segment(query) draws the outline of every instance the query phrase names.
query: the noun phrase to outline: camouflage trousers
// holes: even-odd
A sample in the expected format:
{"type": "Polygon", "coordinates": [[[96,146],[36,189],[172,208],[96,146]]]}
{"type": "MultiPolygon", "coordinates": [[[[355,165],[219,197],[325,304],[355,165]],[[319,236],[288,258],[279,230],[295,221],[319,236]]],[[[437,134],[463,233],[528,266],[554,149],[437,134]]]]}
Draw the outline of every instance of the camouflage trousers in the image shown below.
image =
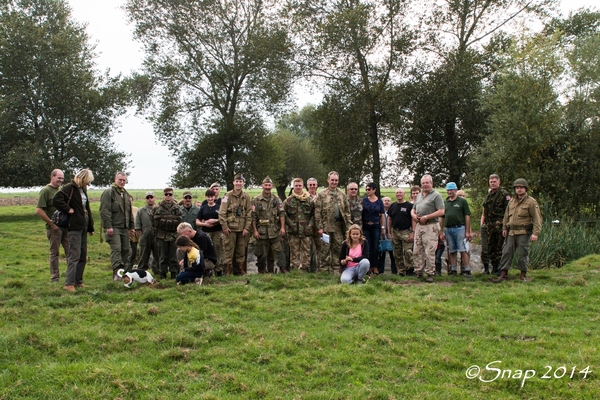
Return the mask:
{"type": "Polygon", "coordinates": [[[401,230],[392,229],[392,245],[396,268],[399,275],[405,275],[408,269],[413,266],[413,242],[409,240],[410,234],[410,229],[399,231],[401,230]]]}
{"type": "Polygon", "coordinates": [[[297,269],[306,271],[310,271],[310,257],[311,237],[301,237],[297,235],[288,235],[289,244],[290,252],[290,267],[293,269],[297,269]]]}
{"type": "Polygon", "coordinates": [[[217,256],[217,262],[215,266],[215,272],[219,272],[223,271],[223,235],[224,235],[222,231],[218,231],[214,232],[206,232],[208,236],[209,236],[211,240],[217,256]]]}
{"type": "Polygon", "coordinates": [[[314,272],[318,270],[319,262],[319,258],[321,249],[321,245],[322,241],[318,235],[311,237],[310,250],[310,272],[314,272]]]}
{"type": "Polygon", "coordinates": [[[490,262],[492,266],[499,266],[501,261],[502,253],[502,249],[504,242],[504,238],[502,234],[502,221],[495,221],[497,222],[486,223],[487,228],[488,242],[488,254],[490,262]]]}
{"type": "Polygon", "coordinates": [[[246,259],[246,253],[249,240],[251,235],[247,234],[244,238],[242,235],[242,232],[231,232],[227,235],[223,234],[222,239],[224,255],[224,259],[223,261],[224,265],[231,265],[233,260],[234,252],[236,257],[236,264],[241,264],[245,263],[246,259]]]}
{"type": "Polygon", "coordinates": [[[422,275],[423,271],[428,275],[435,275],[435,255],[438,243],[439,227],[439,223],[430,223],[425,225],[417,224],[415,231],[415,240],[413,254],[413,258],[414,270],[416,275],[422,275]]]}
{"type": "Polygon", "coordinates": [[[339,274],[340,272],[339,256],[341,249],[341,245],[345,238],[345,234],[341,226],[335,226],[335,231],[325,233],[329,235],[329,243],[326,243],[319,238],[321,247],[319,262],[318,271],[325,271],[339,274]]]}

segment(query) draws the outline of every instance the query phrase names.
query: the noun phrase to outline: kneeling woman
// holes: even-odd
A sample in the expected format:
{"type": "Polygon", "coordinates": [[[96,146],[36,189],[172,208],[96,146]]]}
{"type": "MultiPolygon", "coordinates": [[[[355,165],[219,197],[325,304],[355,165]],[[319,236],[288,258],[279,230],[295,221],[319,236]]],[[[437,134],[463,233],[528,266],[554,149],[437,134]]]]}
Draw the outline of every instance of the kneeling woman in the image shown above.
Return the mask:
{"type": "Polygon", "coordinates": [[[356,280],[356,284],[361,284],[365,281],[363,279],[369,270],[370,266],[369,258],[369,245],[363,234],[361,227],[355,224],[351,226],[346,235],[346,240],[342,243],[340,255],[340,261],[343,271],[341,275],[341,283],[351,284],[356,280]]]}
{"type": "Polygon", "coordinates": [[[177,275],[176,280],[177,284],[183,284],[196,282],[201,283],[201,279],[204,274],[205,264],[203,255],[196,244],[192,240],[185,236],[179,236],[176,241],[177,246],[185,255],[180,264],[182,268],[181,272],[177,275]]]}

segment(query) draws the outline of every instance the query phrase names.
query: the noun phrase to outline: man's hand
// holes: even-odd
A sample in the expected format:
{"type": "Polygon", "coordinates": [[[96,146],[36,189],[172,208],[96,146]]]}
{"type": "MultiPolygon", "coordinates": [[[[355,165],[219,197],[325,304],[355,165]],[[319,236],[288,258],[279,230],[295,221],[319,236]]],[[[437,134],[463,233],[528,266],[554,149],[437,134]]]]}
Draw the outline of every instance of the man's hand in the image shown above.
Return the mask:
{"type": "Polygon", "coordinates": [[[249,231],[247,229],[243,229],[242,233],[242,237],[247,237],[245,236],[249,235],[249,231]]]}
{"type": "Polygon", "coordinates": [[[106,229],[106,232],[107,236],[112,237],[114,236],[114,232],[113,228],[110,228],[106,229]]]}
{"type": "Polygon", "coordinates": [[[538,236],[536,235],[531,235],[531,239],[530,237],[531,242],[536,242],[538,240],[538,236]]]}

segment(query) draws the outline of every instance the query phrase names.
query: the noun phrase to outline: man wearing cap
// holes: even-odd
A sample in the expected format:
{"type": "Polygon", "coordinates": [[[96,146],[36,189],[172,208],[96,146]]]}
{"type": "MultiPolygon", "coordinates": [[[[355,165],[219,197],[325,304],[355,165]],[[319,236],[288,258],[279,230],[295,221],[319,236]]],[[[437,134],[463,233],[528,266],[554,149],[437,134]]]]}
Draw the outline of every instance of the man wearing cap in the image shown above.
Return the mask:
{"type": "Polygon", "coordinates": [[[111,262],[113,273],[113,280],[118,281],[122,279],[117,273],[119,269],[127,269],[128,260],[131,253],[131,249],[129,239],[130,234],[134,233],[134,221],[129,193],[124,188],[127,182],[127,177],[125,173],[120,171],[115,176],[114,182],[111,187],[102,193],[100,201],[100,215],[102,224],[105,234],[105,240],[109,244],[111,251],[111,262]]]}
{"type": "Polygon", "coordinates": [[[193,204],[192,195],[191,191],[185,191],[183,194],[183,202],[180,206],[182,214],[182,222],[186,222],[193,226],[196,226],[196,220],[199,210],[200,209],[193,204]]]}
{"type": "Polygon", "coordinates": [[[314,234],[314,204],[307,192],[303,190],[303,182],[302,178],[295,178],[292,183],[293,187],[292,193],[284,202],[284,207],[287,231],[290,248],[290,267],[303,270],[307,272],[311,271],[310,264],[310,250],[311,240],[314,234]]]}
{"type": "MultiPolygon", "coordinates": [[[[488,254],[489,260],[492,265],[492,273],[496,275],[500,275],[500,268],[499,268],[504,240],[502,233],[502,223],[507,205],[511,198],[508,192],[500,186],[500,178],[496,173],[489,176],[489,191],[483,204],[483,210],[481,218],[481,226],[485,225],[486,227],[488,242],[488,254]]],[[[484,269],[484,273],[489,273],[489,264],[488,269],[484,269]]]]}
{"type": "Polygon", "coordinates": [[[397,273],[402,276],[406,275],[413,265],[413,252],[414,228],[417,224],[412,221],[411,214],[413,204],[405,200],[405,191],[401,188],[396,188],[395,195],[397,201],[391,204],[387,212],[388,228],[392,238],[393,256],[394,256],[397,273]]]}
{"type": "Polygon", "coordinates": [[[470,211],[467,200],[457,195],[458,188],[455,182],[448,182],[446,186],[448,197],[444,202],[445,210],[444,216],[440,217],[440,238],[447,241],[449,257],[449,275],[457,275],[457,252],[461,252],[461,257],[462,267],[461,274],[467,277],[471,276],[470,262],[468,253],[465,244],[465,240],[470,241],[472,237],[470,219],[470,211]]]}
{"type": "MultiPolygon", "coordinates": [[[[209,189],[213,190],[215,199],[214,198],[215,205],[216,203],[219,207],[221,203],[221,198],[219,197],[220,187],[221,185],[217,182],[215,182],[210,185],[209,189]]],[[[202,202],[202,206],[206,205],[208,202],[207,198],[202,202]]]]}
{"type": "Polygon", "coordinates": [[[431,175],[424,175],[421,179],[422,192],[417,196],[416,201],[411,212],[412,219],[416,224],[414,236],[415,240],[413,254],[413,259],[415,275],[420,279],[423,275],[423,271],[427,275],[426,282],[433,283],[433,277],[435,273],[435,255],[438,243],[440,227],[439,222],[439,218],[444,216],[444,202],[441,195],[433,189],[433,183],[431,175]]]}
{"type": "Polygon", "coordinates": [[[138,265],[141,269],[147,270],[151,254],[153,259],[151,268],[157,277],[161,274],[158,268],[158,261],[159,257],[157,251],[155,237],[152,226],[152,213],[155,206],[155,197],[153,191],[146,191],[145,196],[146,204],[138,210],[135,220],[135,230],[141,235],[139,239],[140,255],[140,259],[138,265]]]}
{"type": "Polygon", "coordinates": [[[54,195],[58,192],[62,185],[64,180],[64,173],[59,169],[55,169],[51,172],[50,183],[45,186],[40,192],[36,209],[36,213],[40,218],[46,222],[46,234],[50,244],[50,252],[49,261],[51,280],[53,282],[59,282],[60,279],[59,264],[60,249],[61,243],[66,256],[69,252],[69,245],[67,237],[67,228],[60,228],[51,221],[52,216],[56,210],[53,204],[54,195]]]}
{"type": "Polygon", "coordinates": [[[537,201],[533,197],[527,196],[528,184],[525,179],[521,178],[514,181],[514,187],[516,194],[509,202],[504,215],[503,222],[503,230],[502,234],[505,239],[505,243],[503,247],[500,265],[501,271],[501,275],[492,282],[499,283],[507,279],[515,251],[518,253],[517,268],[521,271],[519,279],[524,282],[528,281],[526,275],[529,263],[529,255],[530,242],[534,242],[538,240],[542,225],[541,215],[537,201]]]}
{"type": "Polygon", "coordinates": [[[153,209],[152,220],[159,257],[159,264],[160,276],[163,280],[167,278],[167,273],[170,272],[170,278],[175,279],[179,271],[176,253],[177,247],[175,243],[177,236],[177,226],[181,223],[182,217],[181,210],[177,202],[174,198],[174,189],[169,187],[164,189],[164,199],[153,209]]]}
{"type": "Polygon", "coordinates": [[[236,174],[233,183],[234,187],[233,190],[227,192],[222,199],[219,211],[219,221],[223,231],[224,265],[226,275],[230,275],[232,272],[237,275],[246,274],[246,255],[252,222],[252,212],[250,196],[242,190],[245,182],[245,180],[242,174],[236,174]],[[236,259],[232,270],[233,257],[235,253],[236,259]]]}
{"type": "Polygon", "coordinates": [[[324,240],[320,243],[321,249],[319,263],[319,271],[329,271],[337,275],[340,274],[339,256],[341,249],[341,245],[345,238],[346,231],[351,226],[349,206],[346,195],[338,189],[339,179],[339,174],[332,170],[328,175],[328,187],[318,193],[315,205],[315,224],[317,225],[319,237],[323,238],[327,235],[328,241],[324,240]]]}
{"type": "Polygon", "coordinates": [[[286,262],[281,241],[281,237],[285,235],[285,213],[282,202],[278,196],[272,193],[273,182],[268,175],[262,182],[262,193],[256,196],[252,201],[252,221],[253,235],[256,240],[255,245],[255,254],[257,258],[257,267],[259,273],[265,273],[269,250],[271,250],[276,260],[281,272],[287,272],[286,262]]]}

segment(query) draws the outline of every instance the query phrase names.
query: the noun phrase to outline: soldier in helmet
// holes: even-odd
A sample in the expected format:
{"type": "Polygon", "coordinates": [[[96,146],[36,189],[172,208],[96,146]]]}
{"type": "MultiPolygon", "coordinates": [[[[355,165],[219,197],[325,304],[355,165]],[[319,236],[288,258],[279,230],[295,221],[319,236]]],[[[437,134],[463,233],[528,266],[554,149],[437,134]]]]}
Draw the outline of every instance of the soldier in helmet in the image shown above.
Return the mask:
{"type": "Polygon", "coordinates": [[[233,273],[237,275],[242,275],[246,274],[246,267],[245,260],[252,222],[251,211],[252,213],[250,196],[242,190],[245,182],[244,177],[240,174],[236,174],[233,181],[234,189],[230,191],[222,198],[219,213],[219,222],[223,230],[224,266],[226,275],[232,274],[232,265],[234,252],[236,256],[233,273]]]}
{"type": "MultiPolygon", "coordinates": [[[[483,210],[480,222],[482,226],[486,226],[488,245],[488,251],[489,259],[492,265],[492,274],[500,275],[499,267],[504,239],[502,235],[502,221],[507,206],[510,199],[510,195],[504,188],[500,187],[500,178],[496,173],[489,176],[489,191],[483,204],[483,210]]],[[[484,273],[489,274],[489,265],[484,265],[484,273]]]]}
{"type": "Polygon", "coordinates": [[[257,267],[259,273],[265,273],[269,250],[271,250],[276,257],[279,268],[281,272],[287,272],[286,262],[281,240],[285,233],[285,214],[282,202],[278,196],[271,193],[273,186],[272,180],[267,175],[262,182],[262,193],[252,199],[252,225],[254,238],[256,239],[255,248],[255,254],[257,258],[257,267]]]}
{"type": "Polygon", "coordinates": [[[514,181],[514,187],[516,194],[510,201],[504,215],[503,222],[503,230],[502,234],[505,239],[500,265],[501,269],[501,275],[492,282],[499,283],[507,279],[509,268],[510,270],[515,250],[518,254],[518,258],[517,267],[521,272],[519,279],[524,282],[528,281],[526,275],[529,262],[529,252],[530,242],[536,242],[541,231],[542,221],[538,204],[536,200],[527,194],[528,188],[528,184],[525,179],[521,178],[514,181]]]}

